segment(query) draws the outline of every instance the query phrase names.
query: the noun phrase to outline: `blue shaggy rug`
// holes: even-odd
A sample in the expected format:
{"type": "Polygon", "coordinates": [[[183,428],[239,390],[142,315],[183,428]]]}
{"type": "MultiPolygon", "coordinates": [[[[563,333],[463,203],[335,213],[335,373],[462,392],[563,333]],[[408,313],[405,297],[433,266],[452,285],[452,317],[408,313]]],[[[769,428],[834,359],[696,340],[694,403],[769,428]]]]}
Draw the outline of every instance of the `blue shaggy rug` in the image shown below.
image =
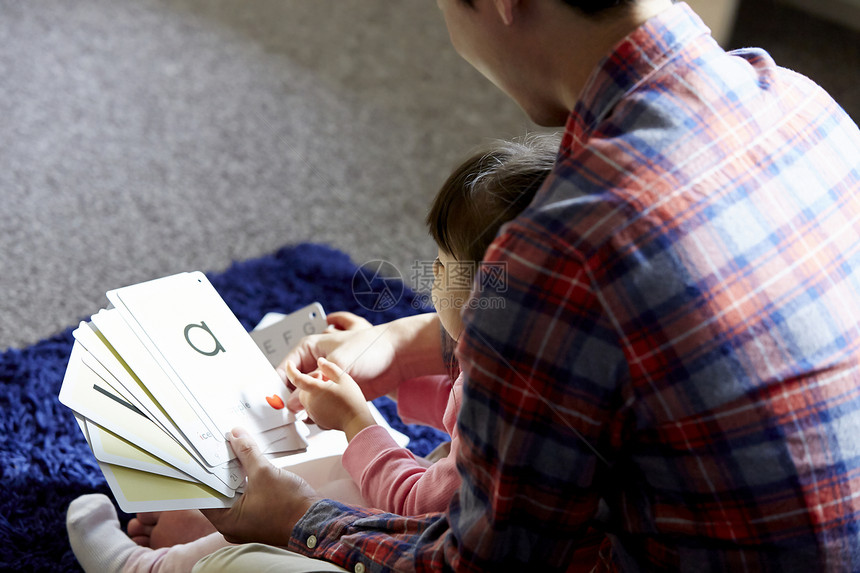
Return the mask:
{"type": "MultiPolygon", "coordinates": [[[[110,495],[101,473],[75,422],[71,411],[59,403],[57,397],[73,341],[70,329],[25,349],[12,349],[0,354],[0,469],[4,491],[0,498],[0,570],[55,571],[80,571],[68,543],[65,528],[65,511],[70,501],[81,494],[99,492],[110,495]]],[[[268,312],[288,313],[314,301],[320,301],[327,311],[350,310],[377,324],[422,311],[420,301],[411,291],[395,289],[395,297],[376,300],[376,306],[354,295],[354,290],[377,293],[390,290],[391,284],[374,283],[373,277],[354,288],[357,268],[344,253],[319,245],[303,244],[284,248],[272,255],[235,264],[222,273],[208,275],[212,283],[246,328],[250,329],[268,312]]],[[[410,447],[418,456],[428,453],[444,436],[438,431],[418,426],[406,426],[397,418],[393,403],[382,397],[374,403],[393,426],[411,437],[410,447]]],[[[120,512],[121,520],[126,521],[131,517],[120,512]]],[[[106,289],[124,285],[106,285],[106,289]]]]}

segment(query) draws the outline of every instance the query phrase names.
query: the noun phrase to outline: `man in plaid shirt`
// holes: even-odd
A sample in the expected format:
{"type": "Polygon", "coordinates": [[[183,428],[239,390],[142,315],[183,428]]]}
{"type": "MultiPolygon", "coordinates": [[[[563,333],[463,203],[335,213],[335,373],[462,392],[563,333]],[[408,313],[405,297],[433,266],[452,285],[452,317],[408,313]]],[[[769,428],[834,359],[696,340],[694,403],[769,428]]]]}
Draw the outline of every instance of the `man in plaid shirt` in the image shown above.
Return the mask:
{"type": "MultiPolygon", "coordinates": [[[[478,297],[501,297],[503,304],[476,304],[467,314],[457,353],[466,378],[460,419],[462,488],[446,514],[404,518],[321,500],[288,473],[273,469],[241,432],[232,442],[250,475],[247,492],[237,507],[207,513],[229,540],[267,542],[356,571],[420,570],[517,571],[590,570],[595,566],[625,570],[860,571],[860,132],[839,106],[810,80],[777,66],[764,51],[751,49],[725,54],[689,7],[668,1],[439,0],[455,47],[466,59],[512,97],[540,125],[566,125],[556,168],[527,211],[503,229],[485,256],[488,264],[505,264],[506,284],[474,291],[478,297]],[[588,531],[606,537],[599,553],[588,531]]],[[[287,357],[307,373],[323,355],[348,368],[370,399],[385,393],[395,380],[440,371],[438,320],[423,314],[368,330],[308,338],[287,357]]],[[[216,554],[198,564],[199,571],[218,570],[227,560],[240,569],[249,555],[288,559],[285,551],[252,544],[216,554]]],[[[321,570],[331,564],[308,561],[294,570],[321,570]]]]}

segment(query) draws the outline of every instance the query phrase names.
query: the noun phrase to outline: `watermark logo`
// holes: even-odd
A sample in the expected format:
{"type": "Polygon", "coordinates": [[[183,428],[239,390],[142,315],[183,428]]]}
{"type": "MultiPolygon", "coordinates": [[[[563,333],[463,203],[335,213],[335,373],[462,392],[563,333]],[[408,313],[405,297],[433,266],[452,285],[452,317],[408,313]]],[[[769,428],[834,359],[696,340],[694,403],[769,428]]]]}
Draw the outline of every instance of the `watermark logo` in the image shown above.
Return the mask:
{"type": "MultiPolygon", "coordinates": [[[[508,286],[507,266],[505,262],[451,262],[444,266],[433,260],[416,260],[411,267],[412,307],[421,310],[452,308],[460,310],[467,309],[504,308],[505,300],[503,296],[492,296],[506,293],[508,286]]],[[[357,303],[366,310],[381,312],[391,309],[401,301],[406,289],[401,272],[392,263],[382,260],[374,260],[361,265],[356,271],[352,280],[352,292],[357,303]]]]}
{"type": "Polygon", "coordinates": [[[490,291],[498,294],[505,293],[508,287],[507,262],[495,262],[491,263],[485,262],[481,262],[478,267],[476,286],[479,292],[483,292],[490,291]]]}
{"type": "Polygon", "coordinates": [[[494,309],[505,308],[505,299],[499,295],[507,291],[507,262],[448,261],[444,266],[437,261],[427,261],[417,260],[412,266],[411,279],[417,294],[412,306],[416,308],[424,308],[433,307],[437,310],[448,309],[462,310],[467,309],[494,309]]]}
{"type": "Polygon", "coordinates": [[[357,303],[368,311],[383,312],[393,307],[400,301],[405,289],[401,274],[397,268],[389,262],[381,260],[374,260],[364,264],[357,269],[352,280],[352,292],[357,303]]]}

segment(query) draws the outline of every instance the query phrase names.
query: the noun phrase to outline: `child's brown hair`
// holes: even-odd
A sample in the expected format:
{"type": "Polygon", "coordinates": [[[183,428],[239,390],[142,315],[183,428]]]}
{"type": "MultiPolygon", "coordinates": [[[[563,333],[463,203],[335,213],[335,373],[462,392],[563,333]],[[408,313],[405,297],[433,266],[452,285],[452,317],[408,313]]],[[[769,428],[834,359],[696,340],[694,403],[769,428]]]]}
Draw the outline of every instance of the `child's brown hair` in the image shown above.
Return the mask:
{"type": "Polygon", "coordinates": [[[504,223],[514,218],[528,206],[551,170],[556,158],[560,144],[560,136],[553,134],[534,134],[519,140],[498,140],[482,148],[461,164],[444,183],[433,202],[426,220],[431,235],[441,249],[463,262],[481,262],[486,250],[504,223]]]}

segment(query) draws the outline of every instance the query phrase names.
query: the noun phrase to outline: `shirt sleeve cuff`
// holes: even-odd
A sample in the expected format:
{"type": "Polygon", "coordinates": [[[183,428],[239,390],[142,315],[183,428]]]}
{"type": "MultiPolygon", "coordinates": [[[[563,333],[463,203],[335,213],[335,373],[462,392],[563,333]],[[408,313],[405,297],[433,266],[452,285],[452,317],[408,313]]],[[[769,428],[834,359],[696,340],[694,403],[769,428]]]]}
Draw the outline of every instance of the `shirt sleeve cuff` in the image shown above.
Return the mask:
{"type": "Polygon", "coordinates": [[[330,559],[329,550],[333,541],[339,539],[354,520],[370,515],[361,509],[343,505],[332,500],[322,499],[314,503],[300,520],[294,526],[288,548],[289,550],[306,556],[330,559]]]}

